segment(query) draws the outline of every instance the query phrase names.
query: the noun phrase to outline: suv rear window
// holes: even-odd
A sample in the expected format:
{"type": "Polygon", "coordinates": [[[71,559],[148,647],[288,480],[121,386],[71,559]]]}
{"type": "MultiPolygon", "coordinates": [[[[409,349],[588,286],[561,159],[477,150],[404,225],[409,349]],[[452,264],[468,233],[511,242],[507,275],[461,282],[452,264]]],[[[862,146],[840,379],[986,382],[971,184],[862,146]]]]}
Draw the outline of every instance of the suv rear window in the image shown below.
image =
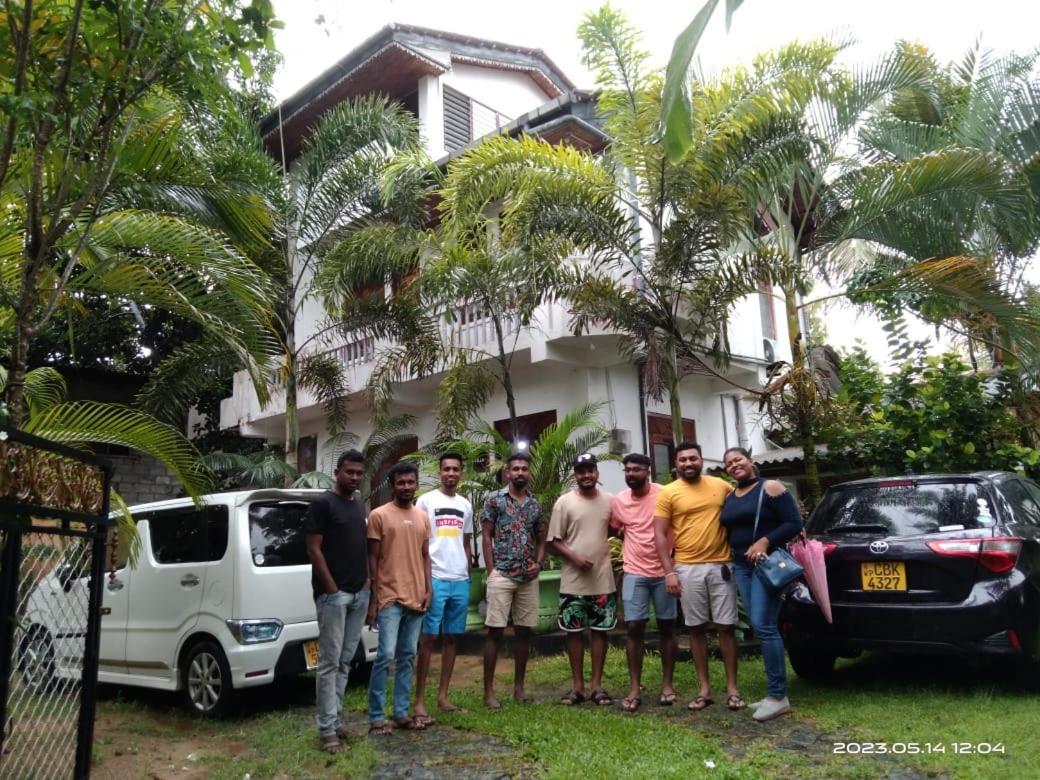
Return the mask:
{"type": "Polygon", "coordinates": [[[306,550],[304,526],[309,504],[304,501],[260,501],[250,504],[248,512],[252,561],[256,567],[271,567],[305,565],[310,563],[306,550]]]}
{"type": "Polygon", "coordinates": [[[861,525],[866,532],[903,536],[936,532],[942,530],[959,530],[991,526],[994,522],[994,512],[989,499],[974,482],[922,482],[895,479],[861,486],[829,490],[809,521],[807,530],[814,535],[839,528],[851,531],[861,525]]]}

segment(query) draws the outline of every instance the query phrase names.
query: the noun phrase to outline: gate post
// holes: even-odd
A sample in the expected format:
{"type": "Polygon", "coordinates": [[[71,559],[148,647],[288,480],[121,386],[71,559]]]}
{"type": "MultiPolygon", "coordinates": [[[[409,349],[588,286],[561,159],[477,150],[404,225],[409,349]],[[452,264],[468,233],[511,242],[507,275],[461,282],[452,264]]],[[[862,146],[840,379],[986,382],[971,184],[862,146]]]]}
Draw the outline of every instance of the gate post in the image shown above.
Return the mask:
{"type": "Polygon", "coordinates": [[[91,557],[86,635],[84,639],[83,686],[78,726],[74,776],[77,780],[89,778],[94,730],[97,679],[99,662],[101,613],[104,582],[105,558],[109,512],[110,508],[109,491],[111,479],[111,467],[102,465],[104,490],[101,515],[105,520],[94,525],[91,557]]]}
{"type": "Polygon", "coordinates": [[[17,620],[17,609],[21,560],[21,529],[15,525],[7,529],[0,567],[0,628],[0,756],[3,755],[4,742],[7,735],[8,715],[8,703],[15,651],[14,642],[14,631],[17,620]]]}

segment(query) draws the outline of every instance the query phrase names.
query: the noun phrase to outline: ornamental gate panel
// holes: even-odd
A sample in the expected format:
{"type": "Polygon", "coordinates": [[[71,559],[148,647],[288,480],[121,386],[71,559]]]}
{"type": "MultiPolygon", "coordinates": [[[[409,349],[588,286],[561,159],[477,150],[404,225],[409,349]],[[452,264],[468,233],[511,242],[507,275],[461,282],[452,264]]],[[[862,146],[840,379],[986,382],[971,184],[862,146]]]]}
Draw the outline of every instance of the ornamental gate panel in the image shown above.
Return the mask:
{"type": "Polygon", "coordinates": [[[90,455],[13,429],[0,427],[0,778],[37,779],[89,777],[92,749],[106,542],[111,521],[109,514],[110,465],[90,455]]]}

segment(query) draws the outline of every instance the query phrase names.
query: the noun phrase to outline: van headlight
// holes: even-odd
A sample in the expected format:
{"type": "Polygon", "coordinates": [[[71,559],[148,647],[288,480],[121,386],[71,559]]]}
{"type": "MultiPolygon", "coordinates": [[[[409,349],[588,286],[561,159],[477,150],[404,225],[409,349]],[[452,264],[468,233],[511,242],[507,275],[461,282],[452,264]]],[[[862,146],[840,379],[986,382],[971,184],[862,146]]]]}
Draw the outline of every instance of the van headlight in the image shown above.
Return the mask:
{"type": "Polygon", "coordinates": [[[240,644],[252,644],[277,641],[283,627],[282,621],[277,619],[265,619],[239,620],[227,619],[226,624],[234,637],[240,644]]]}

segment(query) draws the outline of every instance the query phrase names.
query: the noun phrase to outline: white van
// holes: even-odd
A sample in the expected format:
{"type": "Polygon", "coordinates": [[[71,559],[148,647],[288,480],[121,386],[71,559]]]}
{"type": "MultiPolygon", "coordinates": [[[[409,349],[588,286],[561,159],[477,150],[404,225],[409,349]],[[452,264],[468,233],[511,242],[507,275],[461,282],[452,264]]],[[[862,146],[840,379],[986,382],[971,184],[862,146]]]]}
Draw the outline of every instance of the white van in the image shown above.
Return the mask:
{"type": "MultiPolygon", "coordinates": [[[[116,560],[105,577],[100,640],[99,682],[181,691],[186,708],[199,715],[216,714],[226,709],[236,689],[263,685],[317,667],[318,629],[311,585],[311,569],[305,547],[304,522],[309,502],[323,491],[263,489],[207,495],[199,508],[186,498],[131,507],[140,539],[140,550],[135,568],[116,560]]],[[[84,627],[66,624],[86,621],[87,574],[60,563],[31,591],[20,627],[18,667],[26,683],[36,688],[48,686],[54,679],[80,678],[84,627]]],[[[354,660],[354,671],[375,659],[377,636],[366,626],[354,660]]]]}

